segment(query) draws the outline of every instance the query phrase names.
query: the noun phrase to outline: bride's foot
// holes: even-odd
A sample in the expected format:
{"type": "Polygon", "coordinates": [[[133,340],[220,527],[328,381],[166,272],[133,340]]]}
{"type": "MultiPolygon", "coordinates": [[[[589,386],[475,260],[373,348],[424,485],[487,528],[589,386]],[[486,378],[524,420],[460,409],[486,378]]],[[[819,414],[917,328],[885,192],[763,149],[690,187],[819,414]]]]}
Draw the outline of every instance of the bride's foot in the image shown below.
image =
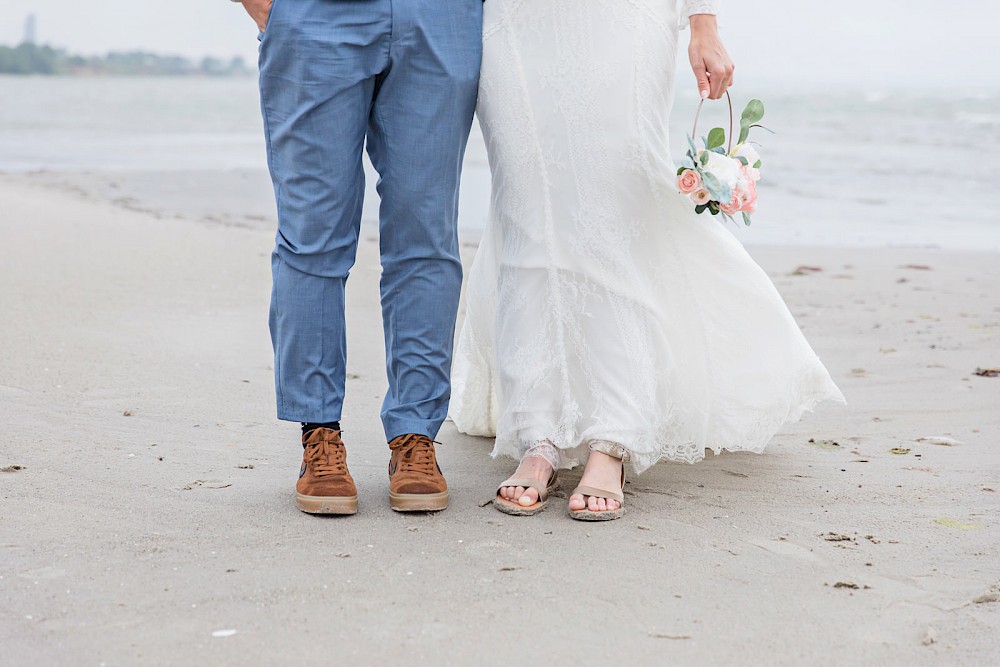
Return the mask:
{"type": "MultiPolygon", "coordinates": [[[[538,485],[544,488],[552,476],[553,468],[549,461],[540,456],[525,456],[510,479],[529,479],[537,481],[538,485]]],[[[524,507],[532,506],[539,501],[539,494],[538,489],[520,486],[503,486],[498,489],[498,496],[524,507]]]]}
{"type": "MultiPolygon", "coordinates": [[[[623,462],[619,459],[600,452],[591,451],[579,487],[587,487],[612,492],[618,495],[622,494],[622,480],[623,462]]],[[[574,493],[569,500],[569,511],[574,512],[587,511],[596,513],[600,512],[617,513],[622,507],[622,503],[616,499],[606,498],[580,493],[574,493]]]]}

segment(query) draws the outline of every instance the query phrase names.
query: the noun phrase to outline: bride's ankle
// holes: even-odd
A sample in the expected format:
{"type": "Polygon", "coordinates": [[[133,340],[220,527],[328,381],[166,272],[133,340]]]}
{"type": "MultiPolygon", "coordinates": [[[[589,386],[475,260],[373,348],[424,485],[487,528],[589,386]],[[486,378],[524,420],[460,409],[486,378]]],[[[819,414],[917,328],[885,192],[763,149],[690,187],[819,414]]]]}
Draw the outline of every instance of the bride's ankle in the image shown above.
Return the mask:
{"type": "Polygon", "coordinates": [[[532,469],[538,469],[547,468],[547,472],[550,474],[559,468],[561,459],[559,450],[549,440],[542,440],[524,448],[523,451],[519,468],[526,465],[532,469]]]}
{"type": "Polygon", "coordinates": [[[591,453],[596,453],[618,461],[623,464],[631,461],[631,455],[628,449],[614,442],[603,440],[594,440],[589,443],[588,448],[591,453]]]}
{"type": "Polygon", "coordinates": [[[520,473],[527,474],[534,477],[547,478],[555,469],[547,458],[533,455],[522,457],[517,468],[520,473]]]}

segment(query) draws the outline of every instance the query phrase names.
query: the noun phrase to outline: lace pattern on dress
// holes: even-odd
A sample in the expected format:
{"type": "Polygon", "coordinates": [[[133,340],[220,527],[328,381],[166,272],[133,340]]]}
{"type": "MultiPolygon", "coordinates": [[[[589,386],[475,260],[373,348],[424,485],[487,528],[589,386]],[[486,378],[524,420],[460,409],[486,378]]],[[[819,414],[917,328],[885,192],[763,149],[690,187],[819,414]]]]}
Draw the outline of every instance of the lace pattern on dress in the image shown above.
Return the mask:
{"type": "Polygon", "coordinates": [[[550,440],[543,440],[525,448],[520,456],[520,460],[530,457],[536,457],[541,458],[547,461],[553,470],[558,470],[561,465],[561,458],[560,451],[550,440]]]}
{"type": "Polygon", "coordinates": [[[697,14],[705,14],[718,15],[721,11],[722,0],[682,0],[682,6],[680,14],[680,29],[685,29],[689,27],[690,23],[690,16],[697,14]]]}
{"type": "MultiPolygon", "coordinates": [[[[626,449],[639,473],[662,459],[697,462],[708,449],[760,452],[777,431],[824,399],[843,400],[769,279],[728,230],[711,218],[695,215],[689,201],[677,194],[668,138],[677,51],[678,10],[662,0],[490,0],[484,6],[484,48],[478,117],[486,140],[493,181],[489,221],[469,275],[465,298],[466,314],[455,354],[451,415],[460,432],[496,438],[493,455],[519,458],[543,441],[558,450],[558,464],[569,468],[585,460],[591,442],[605,441],[626,449]]],[[[693,14],[717,8],[718,2],[685,2],[693,14]]]]}

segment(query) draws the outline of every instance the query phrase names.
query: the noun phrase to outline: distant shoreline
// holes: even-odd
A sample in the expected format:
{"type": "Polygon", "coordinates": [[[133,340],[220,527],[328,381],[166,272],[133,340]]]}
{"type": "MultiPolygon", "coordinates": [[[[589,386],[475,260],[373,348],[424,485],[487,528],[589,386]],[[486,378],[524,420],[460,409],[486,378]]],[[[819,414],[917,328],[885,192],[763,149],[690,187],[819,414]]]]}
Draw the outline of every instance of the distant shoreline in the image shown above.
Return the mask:
{"type": "Polygon", "coordinates": [[[84,56],[46,45],[24,42],[14,47],[0,45],[0,75],[29,76],[107,77],[131,76],[154,77],[174,76],[185,77],[241,78],[256,75],[256,67],[248,66],[245,60],[238,56],[228,59],[205,57],[197,60],[175,55],[165,55],[142,51],[111,52],[102,56],[84,56]]]}

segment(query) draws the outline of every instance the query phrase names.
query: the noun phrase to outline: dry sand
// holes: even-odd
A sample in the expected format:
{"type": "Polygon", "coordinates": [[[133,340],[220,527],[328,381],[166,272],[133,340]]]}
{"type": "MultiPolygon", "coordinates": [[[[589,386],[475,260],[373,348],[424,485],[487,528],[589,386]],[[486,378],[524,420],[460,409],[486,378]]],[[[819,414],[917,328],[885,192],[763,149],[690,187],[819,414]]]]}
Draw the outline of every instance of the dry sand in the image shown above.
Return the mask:
{"type": "Polygon", "coordinates": [[[0,665],[186,665],[547,664],[988,665],[1000,657],[1000,408],[1000,379],[975,376],[976,367],[1000,367],[1000,266],[997,255],[898,249],[753,248],[851,402],[848,407],[827,406],[779,434],[764,455],[722,455],[696,465],[662,464],[626,486],[628,515],[604,526],[573,523],[558,502],[537,518],[507,517],[483,505],[513,466],[487,457],[491,442],[461,436],[446,423],[439,452],[452,489],[452,507],[438,516],[401,516],[390,512],[378,406],[384,386],[375,244],[364,242],[349,290],[350,372],[345,422],[351,468],[361,487],[361,512],[353,518],[323,519],[298,513],[291,494],[300,456],[296,426],[274,420],[270,350],[266,329],[271,233],[153,216],[38,185],[29,177],[1,176],[0,198],[0,665]],[[950,445],[918,439],[931,436],[951,438],[950,445]]]}

